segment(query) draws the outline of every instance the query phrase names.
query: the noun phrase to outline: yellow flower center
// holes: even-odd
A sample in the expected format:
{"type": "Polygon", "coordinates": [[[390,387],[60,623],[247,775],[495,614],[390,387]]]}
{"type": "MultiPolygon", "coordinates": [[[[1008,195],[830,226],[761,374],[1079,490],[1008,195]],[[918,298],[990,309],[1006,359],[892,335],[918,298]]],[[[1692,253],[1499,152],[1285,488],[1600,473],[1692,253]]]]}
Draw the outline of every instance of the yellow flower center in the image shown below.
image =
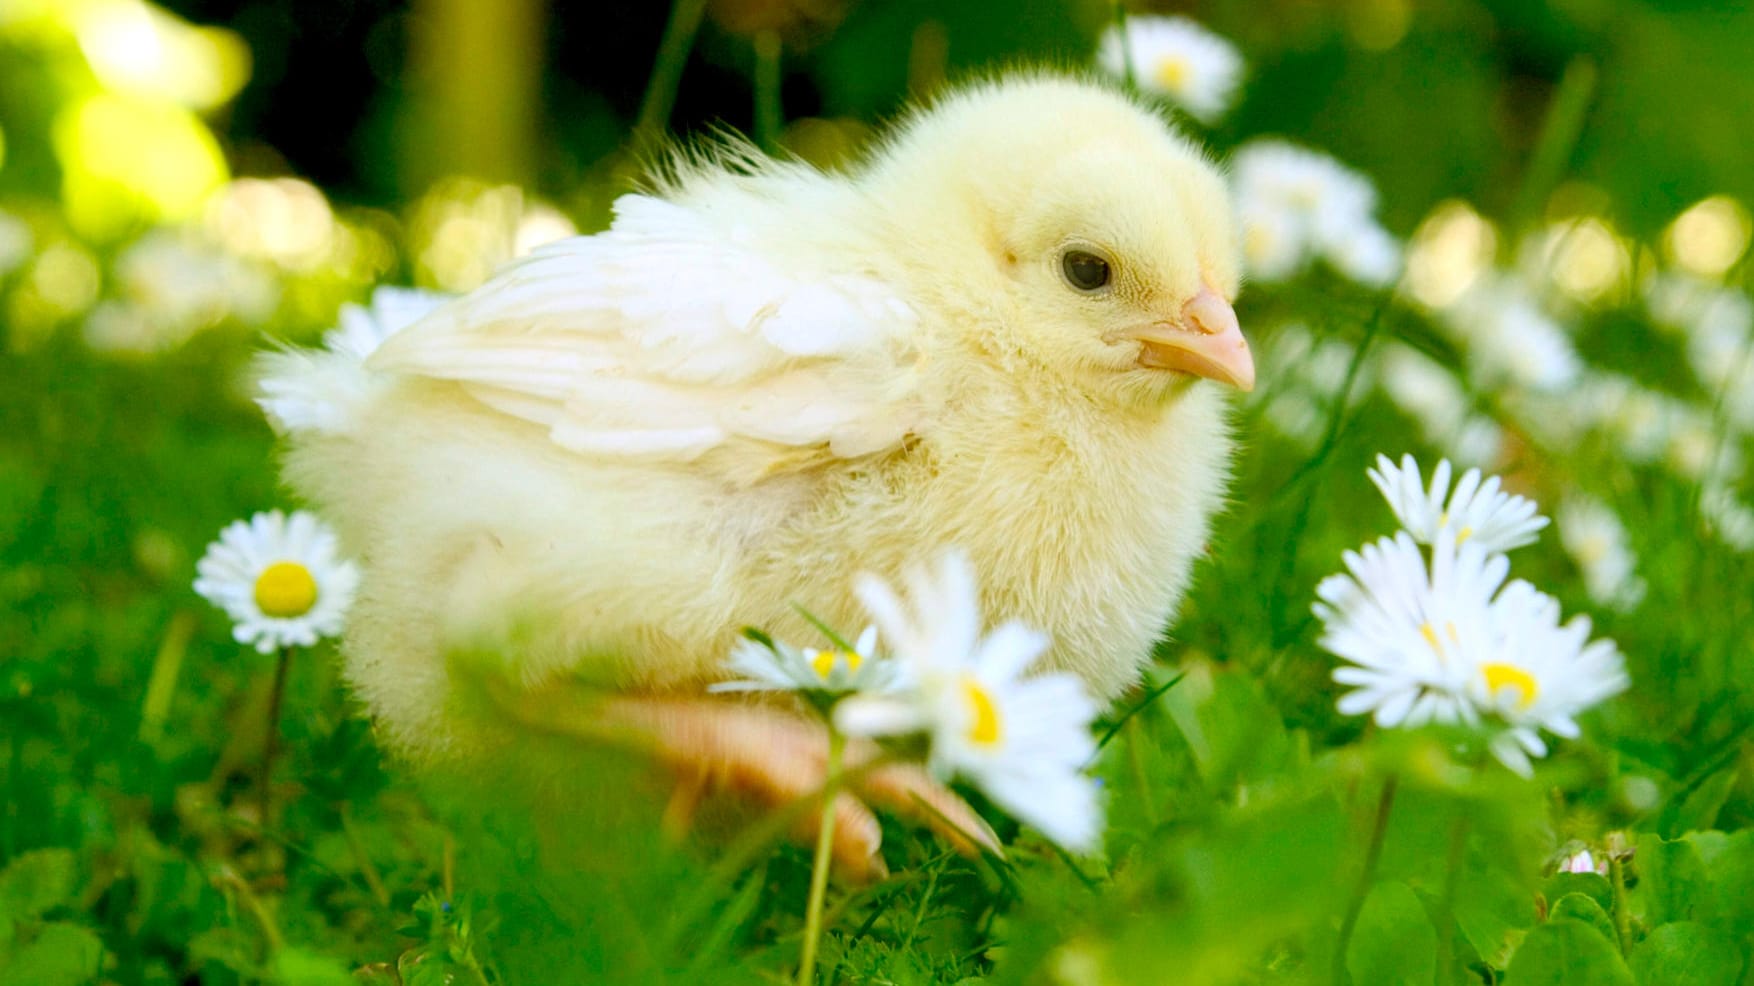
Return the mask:
{"type": "Polygon", "coordinates": [[[297,562],[281,561],[273,564],[264,569],[256,581],[254,588],[255,602],[264,615],[276,618],[294,618],[308,613],[317,601],[318,589],[315,579],[305,566],[297,562]]]}
{"type": "Polygon", "coordinates": [[[1248,227],[1244,234],[1244,251],[1249,260],[1259,263],[1269,257],[1276,244],[1276,239],[1271,231],[1258,225],[1248,227]]]}
{"type": "Polygon", "coordinates": [[[834,668],[837,658],[844,661],[850,673],[856,673],[861,666],[862,656],[855,651],[844,651],[824,650],[816,653],[810,663],[819,678],[826,680],[834,668]]]}
{"type": "Polygon", "coordinates": [[[1160,86],[1167,90],[1179,92],[1187,82],[1190,72],[1190,67],[1186,59],[1178,56],[1162,58],[1155,67],[1154,77],[1160,86]]]}
{"type": "MultiPolygon", "coordinates": [[[[1433,650],[1441,661],[1447,661],[1443,643],[1437,632],[1430,623],[1422,623],[1418,629],[1422,636],[1433,650]]],[[[1445,628],[1446,634],[1451,643],[1459,643],[1459,634],[1453,622],[1446,621],[1445,628]]]]}
{"type": "Polygon", "coordinates": [[[976,745],[993,746],[1000,742],[1002,734],[997,706],[992,697],[974,678],[965,677],[962,681],[964,695],[970,714],[970,721],[966,737],[976,745]]]}
{"type": "Polygon", "coordinates": [[[1535,678],[1523,669],[1505,663],[1489,663],[1482,666],[1489,693],[1495,696],[1505,687],[1512,686],[1519,691],[1518,708],[1525,709],[1533,703],[1538,693],[1538,687],[1535,678]]]}

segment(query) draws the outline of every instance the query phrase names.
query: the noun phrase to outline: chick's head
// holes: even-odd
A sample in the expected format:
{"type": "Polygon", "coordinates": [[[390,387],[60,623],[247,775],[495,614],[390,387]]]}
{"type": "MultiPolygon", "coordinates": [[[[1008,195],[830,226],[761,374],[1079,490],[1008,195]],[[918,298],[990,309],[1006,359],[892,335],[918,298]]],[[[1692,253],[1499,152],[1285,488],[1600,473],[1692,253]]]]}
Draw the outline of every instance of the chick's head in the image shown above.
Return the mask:
{"type": "Polygon", "coordinates": [[[949,250],[977,260],[957,265],[981,299],[983,318],[969,320],[970,344],[1010,351],[1084,388],[1128,400],[1158,400],[1200,377],[1248,390],[1255,382],[1252,358],[1231,305],[1240,286],[1240,256],[1227,192],[1222,177],[1197,147],[1175,133],[1155,113],[1102,85],[1057,77],[1008,79],[963,91],[915,119],[878,167],[903,176],[936,221],[929,255],[949,250]]]}

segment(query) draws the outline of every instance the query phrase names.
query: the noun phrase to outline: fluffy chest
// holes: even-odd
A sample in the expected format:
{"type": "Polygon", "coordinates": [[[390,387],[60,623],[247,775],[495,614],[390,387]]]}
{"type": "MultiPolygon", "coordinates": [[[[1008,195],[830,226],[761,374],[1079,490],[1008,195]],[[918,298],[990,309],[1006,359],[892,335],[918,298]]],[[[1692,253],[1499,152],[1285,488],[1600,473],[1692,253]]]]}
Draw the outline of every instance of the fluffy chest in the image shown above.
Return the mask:
{"type": "MultiPolygon", "coordinates": [[[[968,553],[981,579],[985,613],[989,623],[1018,618],[1050,633],[1056,641],[1049,663],[1081,674],[1098,694],[1111,697],[1130,685],[1173,616],[1222,496],[1231,448],[1221,395],[1200,387],[1161,417],[1101,422],[1105,428],[1032,426],[1025,422],[925,448],[857,478],[825,513],[813,518],[812,533],[786,548],[787,554],[808,544],[817,584],[832,570],[870,570],[891,578],[948,547],[968,553]]],[[[851,596],[814,591],[806,594],[849,625],[861,618],[851,596]]],[[[807,581],[811,573],[787,565],[790,578],[807,581]]]]}

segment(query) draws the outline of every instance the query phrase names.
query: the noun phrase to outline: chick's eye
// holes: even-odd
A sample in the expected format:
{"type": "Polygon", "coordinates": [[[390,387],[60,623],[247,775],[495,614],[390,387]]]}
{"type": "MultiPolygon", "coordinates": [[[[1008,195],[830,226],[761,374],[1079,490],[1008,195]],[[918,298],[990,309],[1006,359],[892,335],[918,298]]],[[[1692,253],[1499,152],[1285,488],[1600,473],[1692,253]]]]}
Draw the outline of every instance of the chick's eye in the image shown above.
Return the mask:
{"type": "Polygon", "coordinates": [[[1097,290],[1108,284],[1111,278],[1111,267],[1109,262],[1100,257],[1085,251],[1072,250],[1065,253],[1062,258],[1062,271],[1067,281],[1076,289],[1088,292],[1097,290]]]}

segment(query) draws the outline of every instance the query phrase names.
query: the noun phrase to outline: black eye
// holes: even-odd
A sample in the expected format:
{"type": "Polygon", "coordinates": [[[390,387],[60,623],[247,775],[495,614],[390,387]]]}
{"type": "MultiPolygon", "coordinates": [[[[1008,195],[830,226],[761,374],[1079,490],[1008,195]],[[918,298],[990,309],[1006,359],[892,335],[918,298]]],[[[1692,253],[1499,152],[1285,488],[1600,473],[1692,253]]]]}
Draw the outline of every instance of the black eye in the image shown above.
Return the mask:
{"type": "Polygon", "coordinates": [[[1088,292],[1097,290],[1108,284],[1111,278],[1111,267],[1107,261],[1091,253],[1079,250],[1072,250],[1065,253],[1062,258],[1062,271],[1068,282],[1076,289],[1088,292]]]}

